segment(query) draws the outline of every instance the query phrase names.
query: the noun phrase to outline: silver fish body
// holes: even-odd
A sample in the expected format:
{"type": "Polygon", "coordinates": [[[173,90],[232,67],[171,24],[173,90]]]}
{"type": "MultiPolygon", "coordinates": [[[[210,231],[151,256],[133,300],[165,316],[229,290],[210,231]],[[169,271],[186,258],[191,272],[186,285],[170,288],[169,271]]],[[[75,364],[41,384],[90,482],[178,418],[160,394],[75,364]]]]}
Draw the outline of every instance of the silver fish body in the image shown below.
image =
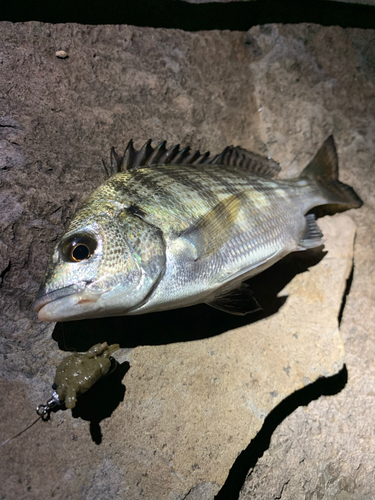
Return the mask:
{"type": "Polygon", "coordinates": [[[275,163],[239,148],[225,149],[222,154],[210,159],[207,155],[188,155],[187,150],[165,149],[165,142],[155,149],[151,148],[150,141],[137,153],[130,142],[123,158],[113,153],[113,163],[117,172],[97,189],[76,213],[67,231],[57,245],[51,257],[35,306],[41,320],[54,321],[131,314],[139,314],[204,303],[235,314],[243,314],[257,308],[257,303],[242,282],[265,269],[291,252],[322,245],[322,238],[313,215],[304,215],[315,206],[334,203],[349,208],[360,207],[361,201],[350,187],[338,181],[337,157],[333,139],[329,138],[298,178],[287,180],[274,179],[279,169],[275,163]]]}

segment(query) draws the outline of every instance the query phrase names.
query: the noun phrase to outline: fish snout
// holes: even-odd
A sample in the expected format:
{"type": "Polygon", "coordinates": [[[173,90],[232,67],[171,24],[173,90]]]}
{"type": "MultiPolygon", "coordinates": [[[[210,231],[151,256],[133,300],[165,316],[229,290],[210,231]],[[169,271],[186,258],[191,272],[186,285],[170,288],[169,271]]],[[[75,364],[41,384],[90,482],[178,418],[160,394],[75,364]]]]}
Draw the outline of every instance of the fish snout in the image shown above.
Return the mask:
{"type": "Polygon", "coordinates": [[[43,321],[58,321],[56,314],[73,306],[78,303],[85,302],[95,302],[101,295],[89,293],[85,293],[87,282],[81,282],[81,283],[70,285],[66,287],[48,292],[44,286],[41,287],[33,306],[34,311],[38,313],[38,318],[43,321]]]}

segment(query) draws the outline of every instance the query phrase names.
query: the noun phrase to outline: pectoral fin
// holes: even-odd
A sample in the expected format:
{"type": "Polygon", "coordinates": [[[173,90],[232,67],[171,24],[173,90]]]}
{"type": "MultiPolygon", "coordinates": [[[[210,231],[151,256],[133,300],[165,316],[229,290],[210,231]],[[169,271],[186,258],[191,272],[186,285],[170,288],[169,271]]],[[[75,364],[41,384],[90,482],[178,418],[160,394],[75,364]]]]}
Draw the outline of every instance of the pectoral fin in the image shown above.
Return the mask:
{"type": "Polygon", "coordinates": [[[212,302],[206,303],[212,307],[234,315],[245,315],[262,309],[261,307],[255,298],[252,292],[247,284],[241,284],[239,287],[233,290],[227,291],[217,296],[212,302]]]}
{"type": "Polygon", "coordinates": [[[192,226],[182,233],[180,237],[187,239],[194,245],[197,255],[197,259],[209,256],[221,248],[226,242],[232,234],[233,226],[237,218],[241,205],[241,198],[244,194],[240,193],[229,197],[219,203],[209,212],[192,226]]]}

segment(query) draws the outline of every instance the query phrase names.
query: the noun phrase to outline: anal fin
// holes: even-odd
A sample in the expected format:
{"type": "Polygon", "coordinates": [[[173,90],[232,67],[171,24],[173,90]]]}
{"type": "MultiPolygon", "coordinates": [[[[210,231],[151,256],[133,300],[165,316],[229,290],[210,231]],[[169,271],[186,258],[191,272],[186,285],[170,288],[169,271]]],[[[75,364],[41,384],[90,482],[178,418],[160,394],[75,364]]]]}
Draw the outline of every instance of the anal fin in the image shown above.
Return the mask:
{"type": "Polygon", "coordinates": [[[243,283],[235,289],[223,293],[214,298],[215,299],[207,304],[216,309],[235,315],[245,315],[262,309],[257,301],[248,285],[243,283]]]}
{"type": "Polygon", "coordinates": [[[319,227],[316,222],[315,214],[309,214],[305,216],[306,222],[306,228],[305,233],[303,237],[299,242],[299,246],[303,249],[308,249],[320,246],[324,243],[323,235],[319,227]]]}

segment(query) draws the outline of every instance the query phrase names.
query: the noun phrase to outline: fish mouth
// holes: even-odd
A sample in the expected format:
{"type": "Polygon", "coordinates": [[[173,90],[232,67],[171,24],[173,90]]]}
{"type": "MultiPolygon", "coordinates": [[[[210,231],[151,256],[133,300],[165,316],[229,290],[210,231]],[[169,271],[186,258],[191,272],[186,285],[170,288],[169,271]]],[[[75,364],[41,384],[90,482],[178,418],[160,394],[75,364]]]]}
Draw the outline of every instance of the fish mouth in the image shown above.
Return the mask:
{"type": "Polygon", "coordinates": [[[75,316],[75,310],[74,306],[79,305],[91,304],[96,302],[103,293],[94,293],[86,288],[87,283],[81,282],[82,283],[72,285],[44,294],[42,289],[33,305],[34,310],[38,313],[38,319],[42,321],[60,321],[69,320],[71,316],[75,316]]]}

